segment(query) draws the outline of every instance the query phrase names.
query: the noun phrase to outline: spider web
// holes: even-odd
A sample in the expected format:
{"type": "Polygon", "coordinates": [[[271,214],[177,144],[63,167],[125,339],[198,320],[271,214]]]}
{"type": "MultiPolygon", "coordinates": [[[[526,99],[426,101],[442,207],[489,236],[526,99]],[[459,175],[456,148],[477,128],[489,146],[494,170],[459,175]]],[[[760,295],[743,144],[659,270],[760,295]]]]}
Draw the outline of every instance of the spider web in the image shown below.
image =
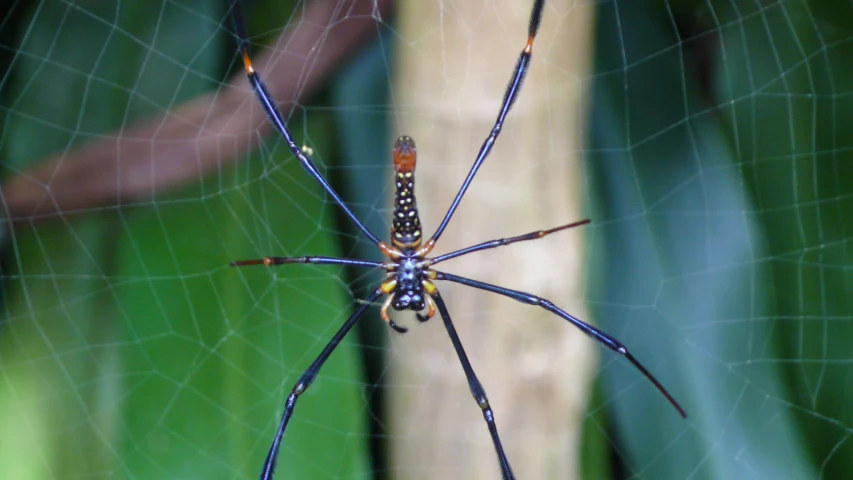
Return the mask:
{"type": "MultiPolygon", "coordinates": [[[[853,9],[819,2],[552,1],[546,7],[529,78],[490,156],[439,244],[438,253],[590,217],[592,226],[448,262],[447,271],[541,295],[614,335],[669,389],[689,413],[684,421],[636,370],[557,318],[516,302],[455,285],[439,285],[476,371],[489,394],[509,457],[519,478],[842,478],[850,470],[850,321],[847,238],[853,185],[849,127],[853,9]]],[[[3,478],[256,478],[291,387],[381,274],[326,266],[228,268],[229,261],[275,255],[321,255],[382,259],[272,134],[241,73],[224,1],[14,2],[0,16],[2,51],[0,156],[5,224],[0,359],[0,468],[3,478]]],[[[489,130],[526,31],[528,2],[469,2],[442,0],[396,5],[396,18],[378,1],[356,9],[350,0],[277,2],[258,0],[244,5],[256,64],[284,109],[293,134],[367,226],[384,239],[390,226],[389,145],[401,133],[411,134],[419,145],[418,198],[427,235],[437,225],[489,130]],[[325,66],[341,31],[366,21],[362,45],[325,66]],[[306,20],[316,5],[329,5],[334,21],[306,20]],[[294,40],[297,33],[316,38],[306,45],[294,40]]],[[[411,333],[392,337],[373,308],[336,351],[300,402],[284,440],[277,478],[500,478],[491,441],[440,320],[419,324],[407,313],[396,317],[411,333]]]]}

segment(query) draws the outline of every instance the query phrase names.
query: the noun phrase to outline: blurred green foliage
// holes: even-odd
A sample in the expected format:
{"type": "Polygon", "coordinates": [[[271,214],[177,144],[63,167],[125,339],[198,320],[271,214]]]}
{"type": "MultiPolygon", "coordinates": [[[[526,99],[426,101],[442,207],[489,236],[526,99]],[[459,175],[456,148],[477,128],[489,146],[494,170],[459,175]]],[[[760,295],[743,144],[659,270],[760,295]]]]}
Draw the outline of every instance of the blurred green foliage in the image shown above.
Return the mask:
{"type": "Polygon", "coordinates": [[[623,476],[661,479],[700,478],[846,478],[853,468],[848,438],[852,331],[847,277],[851,258],[846,245],[853,206],[853,173],[851,116],[850,7],[837,6],[839,16],[826,15],[831,6],[784,2],[642,2],[600,4],[594,85],[592,153],[589,160],[596,229],[592,249],[596,279],[591,295],[600,324],[633,350],[685,405],[690,417],[682,422],[655,390],[623,363],[605,360],[602,370],[607,392],[593,409],[604,408],[613,415],[609,429],[590,422],[588,432],[608,430],[623,476]]]}
{"type": "MultiPolygon", "coordinates": [[[[688,409],[684,421],[632,367],[604,351],[600,385],[592,400],[584,437],[584,471],[587,478],[721,479],[772,478],[845,478],[853,458],[849,437],[853,332],[847,282],[851,262],[847,232],[853,210],[851,6],[832,2],[643,1],[598,3],[587,179],[593,224],[589,250],[592,279],[589,298],[601,326],[625,343],[688,409]]],[[[273,137],[249,159],[153,201],[128,204],[11,229],[2,276],[4,309],[0,332],[0,476],[19,479],[70,478],[254,478],[265,455],[288,389],[350,311],[367,278],[331,267],[269,270],[227,268],[228,261],[271,254],[374,255],[273,137]]],[[[38,2],[17,4],[16,25],[1,26],[4,39],[15,33],[2,90],[1,164],[7,177],[48,154],[66,151],[144,117],[169,112],[181,101],[222,86],[235,49],[221,1],[195,0],[183,2],[38,2]]],[[[381,332],[364,330],[341,345],[298,410],[282,452],[280,478],[363,478],[386,475],[381,459],[372,466],[367,443],[381,439],[365,412],[382,408],[366,385],[376,385],[382,372],[381,332]],[[369,352],[366,375],[361,351],[369,352]]],[[[388,141],[386,111],[363,106],[386,104],[390,38],[385,37],[342,74],[322,99],[335,108],[298,107],[289,118],[293,133],[312,148],[324,170],[375,232],[385,228],[381,205],[388,141]]],[[[294,2],[255,1],[247,16],[256,42],[270,41],[290,19],[294,2]]]]}
{"type": "MultiPolygon", "coordinates": [[[[4,478],[255,478],[265,457],[289,388],[351,310],[352,300],[339,268],[230,269],[230,260],[276,254],[340,255],[334,208],[274,138],[250,159],[205,178],[192,186],[152,200],[14,228],[3,274],[5,310],[0,326],[0,470],[4,478]]],[[[50,153],[60,152],[122,128],[142,116],[167,113],[182,101],[220,86],[235,50],[222,2],[198,0],[190,2],[144,2],[32,3],[22,17],[11,78],[4,90],[7,118],[2,137],[2,162],[7,176],[50,153]]],[[[338,349],[300,406],[281,454],[280,478],[363,478],[369,471],[363,374],[357,341],[351,338],[338,349]]],[[[335,123],[330,113],[313,112],[305,125],[299,108],[290,123],[296,137],[311,145],[320,164],[331,160],[335,123]]],[[[250,29],[268,32],[287,24],[292,9],[279,3],[262,15],[250,11],[250,29]]]]}

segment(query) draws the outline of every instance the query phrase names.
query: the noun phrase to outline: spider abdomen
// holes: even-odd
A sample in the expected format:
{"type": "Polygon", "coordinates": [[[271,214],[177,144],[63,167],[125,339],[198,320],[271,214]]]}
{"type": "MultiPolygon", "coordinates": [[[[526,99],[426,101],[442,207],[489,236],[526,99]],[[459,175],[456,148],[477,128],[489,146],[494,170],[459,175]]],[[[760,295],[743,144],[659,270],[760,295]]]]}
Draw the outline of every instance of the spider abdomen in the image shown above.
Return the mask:
{"type": "Polygon", "coordinates": [[[412,138],[404,135],[396,140],[393,151],[393,155],[395,170],[395,188],[394,209],[392,221],[391,235],[392,243],[397,247],[403,249],[415,249],[421,244],[422,231],[414,191],[414,172],[416,164],[416,147],[412,138]]]}

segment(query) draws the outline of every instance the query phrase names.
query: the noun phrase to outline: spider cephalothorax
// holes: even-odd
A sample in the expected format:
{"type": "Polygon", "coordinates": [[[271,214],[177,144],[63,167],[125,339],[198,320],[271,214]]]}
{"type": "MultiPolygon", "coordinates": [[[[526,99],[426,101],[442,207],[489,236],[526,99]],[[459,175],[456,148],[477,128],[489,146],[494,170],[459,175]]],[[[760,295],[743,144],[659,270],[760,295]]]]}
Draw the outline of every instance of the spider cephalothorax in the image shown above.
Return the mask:
{"type": "Polygon", "coordinates": [[[396,271],[392,273],[396,285],[393,294],[393,299],[391,306],[396,310],[400,311],[408,309],[415,311],[420,311],[425,308],[424,291],[423,283],[425,279],[423,268],[418,265],[419,261],[416,257],[412,257],[404,256],[397,264],[396,271]]]}
{"type": "Polygon", "coordinates": [[[395,330],[401,333],[405,333],[407,329],[396,324],[388,315],[389,307],[398,311],[409,310],[415,311],[418,319],[424,322],[435,315],[435,304],[432,297],[438,291],[429,278],[435,278],[435,273],[424,267],[428,262],[424,262],[424,248],[413,250],[409,249],[400,251],[392,248],[384,249],[392,260],[384,265],[387,271],[387,279],[378,287],[387,297],[380,310],[380,316],[385,321],[395,330]],[[418,313],[427,308],[426,315],[418,313]]]}
{"type": "Polygon", "coordinates": [[[482,146],[469,172],[435,232],[428,240],[424,241],[414,193],[414,172],[416,164],[416,146],[410,136],[400,136],[395,143],[393,153],[395,172],[395,194],[390,243],[383,242],[358,219],[293,139],[276,104],[252,66],[249,56],[247,38],[235,0],[232,11],[240,41],[241,54],[247,76],[272,123],[285,140],[291,153],[368,239],[389,259],[385,262],[316,256],[290,257],[273,257],[232,262],[233,266],[260,265],[270,266],[297,263],[355,266],[384,269],[387,277],[365,301],[358,306],[296,383],[288,396],[278,429],[263,466],[260,480],[272,480],[281,441],[298,399],[314,381],[319,371],[334,350],[365,313],[370,305],[384,295],[380,316],[397,332],[406,332],[406,328],[396,325],[389,317],[388,310],[414,310],[419,320],[425,321],[439,313],[465,373],[470,390],[483,414],[498,458],[503,479],[510,480],[515,478],[501,443],[494,415],[485,392],[472,367],[453,324],[447,307],[433,281],[447,281],[504,296],[523,303],[540,307],[567,321],[609,349],[621,355],[637,368],[666,398],[682,416],[687,416],[682,408],[650,372],[618,341],[604,332],[561,309],[549,300],[527,293],[435,270],[430,267],[446,260],[484,250],[540,238],[546,235],[589,223],[584,220],[549,229],[485,242],[435,257],[427,258],[452,217],[479,168],[488,156],[500,132],[505,119],[519,92],[531,59],[533,44],[543,12],[544,0],[533,0],[527,40],[514,69],[494,126],[482,146]]]}

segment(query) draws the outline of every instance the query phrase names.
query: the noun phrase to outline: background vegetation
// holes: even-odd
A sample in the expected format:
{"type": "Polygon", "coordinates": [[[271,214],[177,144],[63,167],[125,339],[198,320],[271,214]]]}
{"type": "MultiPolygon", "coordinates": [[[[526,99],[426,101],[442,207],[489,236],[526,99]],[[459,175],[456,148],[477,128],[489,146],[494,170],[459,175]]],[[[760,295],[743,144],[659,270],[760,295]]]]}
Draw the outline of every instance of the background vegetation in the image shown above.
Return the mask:
{"type": "MultiPolygon", "coordinates": [[[[594,73],[589,77],[590,109],[585,180],[590,218],[588,299],[596,322],[631,348],[685,405],[690,417],[685,422],[624,362],[604,353],[584,426],[583,473],[588,478],[843,478],[851,469],[851,327],[849,231],[853,213],[851,7],[821,2],[702,2],[682,1],[597,2],[594,73]]],[[[7,225],[3,273],[3,311],[0,334],[0,473],[15,478],[252,478],[260,465],[288,390],[305,365],[347,315],[369,278],[333,269],[231,270],[230,260],[281,253],[372,256],[275,139],[268,139],[251,159],[199,179],[198,183],[142,201],[7,225]]],[[[70,150],[144,116],[164,114],[181,101],[220,87],[232,68],[234,48],[222,1],[190,0],[179,2],[16,2],[0,18],[2,49],[0,163],[7,179],[49,154],[70,150]]],[[[382,323],[368,317],[360,334],[339,349],[300,408],[282,455],[280,478],[404,478],[405,465],[391,471],[382,452],[395,435],[386,431],[379,393],[384,377],[382,323]]],[[[291,129],[308,145],[359,214],[381,233],[388,122],[385,110],[364,107],[388,104],[390,43],[401,39],[384,23],[382,40],[348,65],[325,91],[291,114],[291,129]]],[[[293,10],[280,2],[258,1],[250,6],[250,30],[270,34],[289,22],[293,10]]]]}

